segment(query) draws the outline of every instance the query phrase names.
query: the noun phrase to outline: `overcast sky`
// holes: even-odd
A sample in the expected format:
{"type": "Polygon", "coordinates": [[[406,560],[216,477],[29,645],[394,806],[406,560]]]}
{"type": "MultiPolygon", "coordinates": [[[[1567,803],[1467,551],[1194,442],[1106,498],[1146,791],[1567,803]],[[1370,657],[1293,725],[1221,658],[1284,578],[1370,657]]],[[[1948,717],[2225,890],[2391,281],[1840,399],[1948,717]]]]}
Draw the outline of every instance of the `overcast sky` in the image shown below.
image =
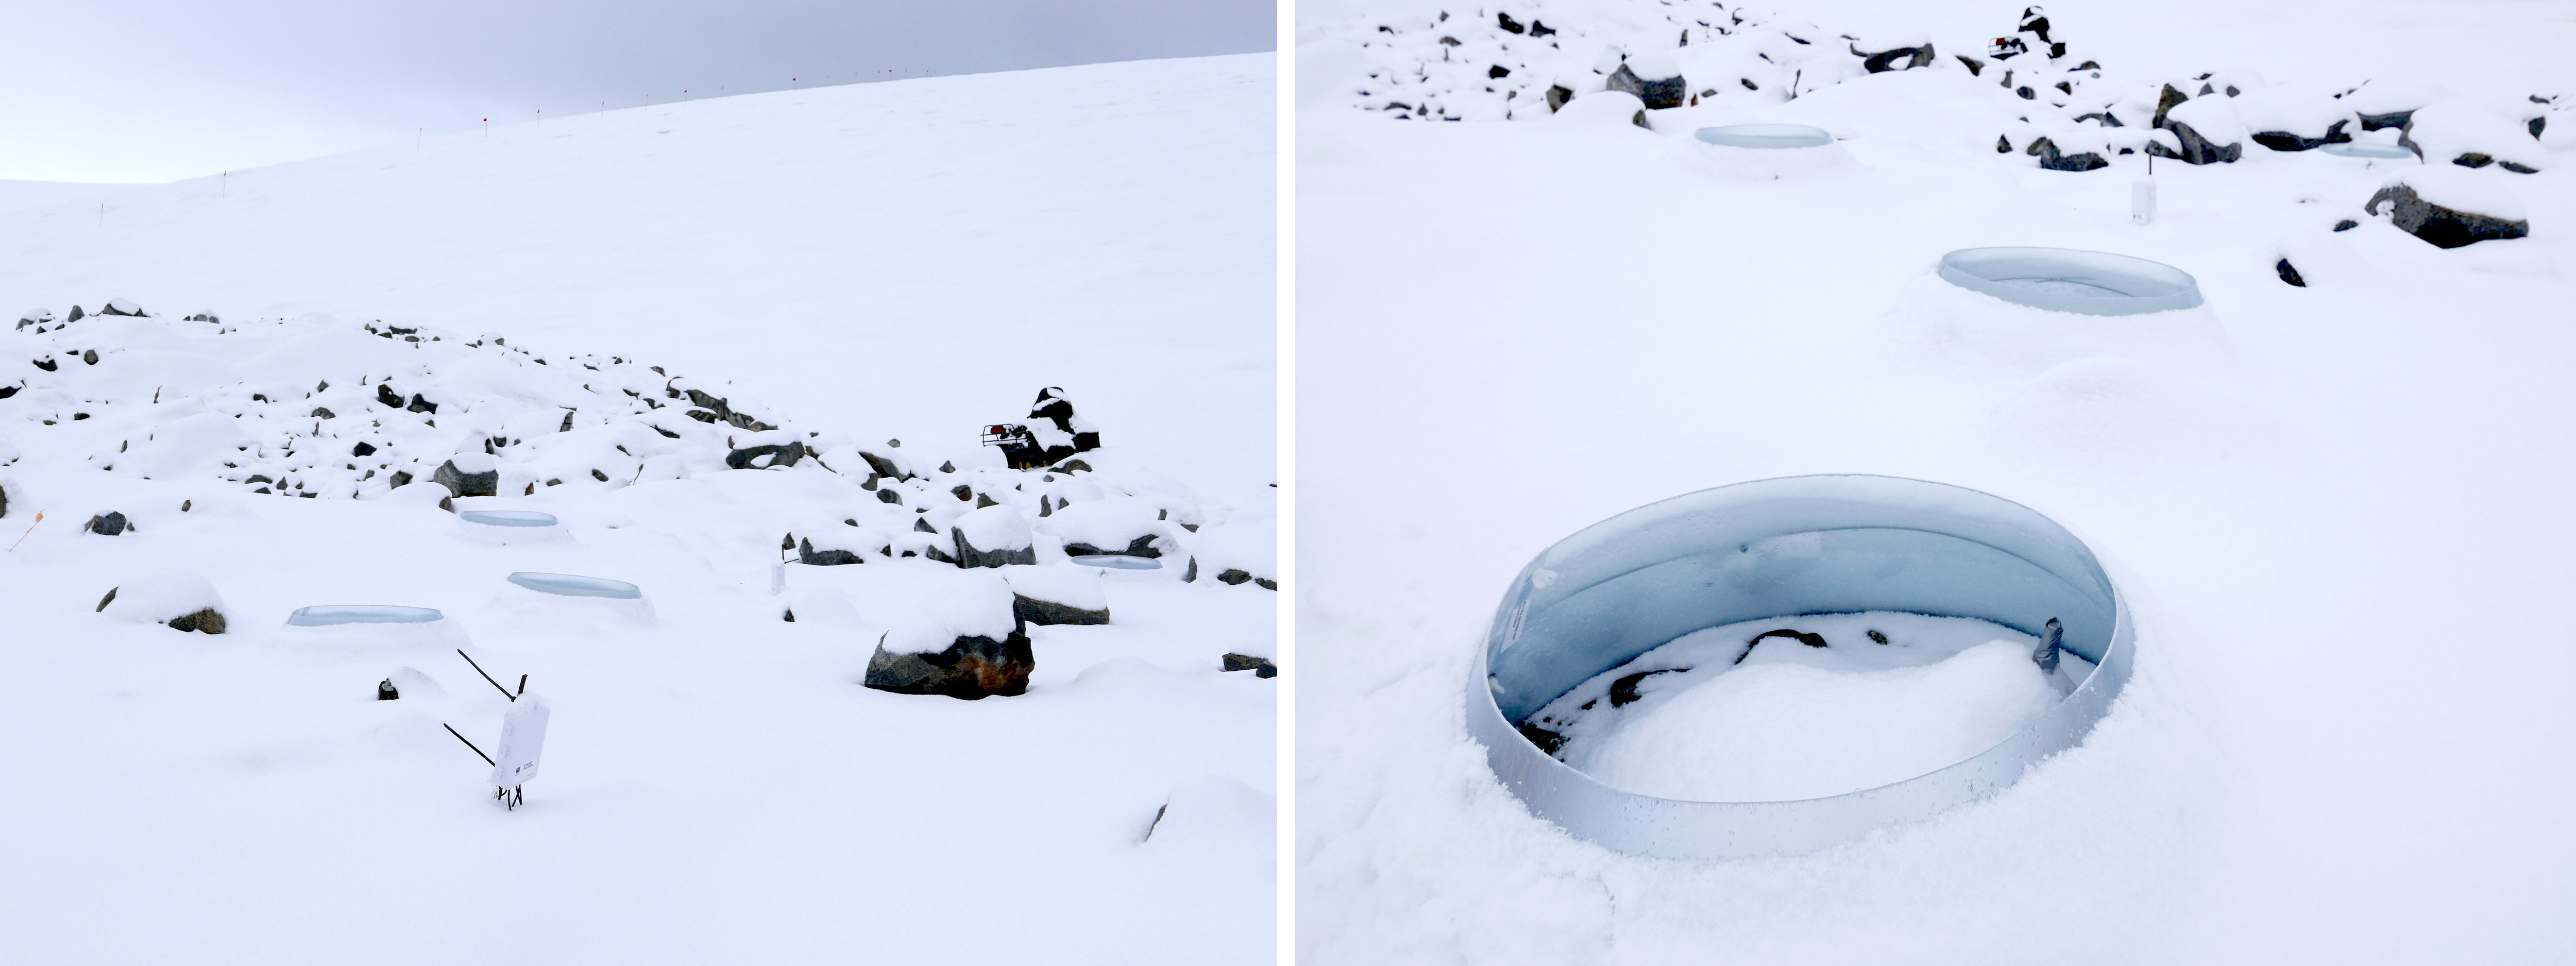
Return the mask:
{"type": "Polygon", "coordinates": [[[9,49],[0,70],[0,180],[166,181],[308,157],[478,126],[482,117],[514,121],[677,99],[780,89],[803,84],[974,73],[1103,62],[1274,50],[1276,15],[1273,0],[695,0],[447,0],[409,3],[289,0],[212,3],[159,0],[0,0],[9,49]]]}

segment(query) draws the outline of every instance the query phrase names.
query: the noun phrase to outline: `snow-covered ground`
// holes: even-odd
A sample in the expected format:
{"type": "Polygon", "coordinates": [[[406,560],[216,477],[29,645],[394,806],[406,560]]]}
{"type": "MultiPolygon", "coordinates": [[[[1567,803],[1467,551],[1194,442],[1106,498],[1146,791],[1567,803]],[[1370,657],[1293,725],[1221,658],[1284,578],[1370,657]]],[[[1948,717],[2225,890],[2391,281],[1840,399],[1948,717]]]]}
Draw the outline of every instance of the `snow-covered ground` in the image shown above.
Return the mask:
{"type": "Polygon", "coordinates": [[[1107,65],[758,95],[528,125],[112,194],[103,227],[89,201],[0,212],[0,297],[51,310],[0,321],[0,547],[0,648],[14,668],[0,688],[0,766],[15,778],[0,810],[0,959],[12,962],[455,962],[491,955],[589,962],[829,961],[1261,962],[1274,950],[1274,680],[1219,670],[1226,653],[1273,656],[1272,158],[1272,60],[1263,55],[1107,65]],[[967,701],[862,688],[872,656],[1010,628],[1010,590],[1109,615],[1107,624],[1031,626],[1028,693],[967,701]],[[974,436],[1059,385],[1106,441],[1077,472],[1012,471],[974,436]],[[442,722],[492,753],[506,701],[455,649],[551,707],[542,769],[514,811],[493,800],[486,767],[442,722]],[[458,510],[540,510],[556,527],[479,527],[438,506],[446,469],[492,473],[497,495],[454,498],[458,510]],[[333,603],[439,608],[435,625],[287,627],[296,608],[333,603]],[[641,601],[546,595],[504,579],[518,571],[589,575],[638,585],[641,601]],[[1110,540],[1159,549],[1166,569],[1101,572],[1067,563],[1066,544],[1110,540]],[[931,561],[960,536],[1036,560],[991,572],[931,561]],[[176,632],[158,622],[205,605],[224,615],[223,635],[176,632]],[[773,567],[819,543],[861,563],[773,567]],[[151,315],[99,315],[110,297],[151,315]]]}
{"type": "Polygon", "coordinates": [[[2559,684],[2576,665],[2559,632],[2576,518],[2563,494],[2576,415],[2576,233],[2564,51],[2576,33],[2563,5],[2051,3],[2058,32],[2104,68],[2102,97],[2213,71],[2323,91],[2402,86],[2492,104],[2556,95],[2535,174],[2457,168],[2520,202],[2531,237],[2439,250],[2361,211],[2394,168],[2249,144],[2236,164],[2157,163],[2159,216],[2131,224],[2136,154],[2084,173],[2049,171],[1995,139],[2036,106],[1953,59],[2013,31],[2021,4],[1822,2],[1761,11],[1775,22],[1909,21],[1942,50],[1926,69],[1848,76],[1781,104],[1729,93],[1631,125],[1625,109],[1439,123],[1397,121],[1356,94],[1372,68],[1442,81],[1421,57],[1501,56],[1500,12],[1598,42],[1639,37],[1687,5],[1598,2],[1513,5],[1345,4],[1304,14],[1299,85],[1299,943],[1308,962],[2543,962],[2576,956],[2576,835],[2564,822],[2576,713],[2559,684]],[[2114,571],[2138,620],[2136,678],[2090,739],[1989,801],[1807,858],[1690,862],[1625,857],[1573,839],[1530,816],[1495,780],[1460,717],[1470,656],[1514,572],[1550,543],[1612,514],[1677,494],[1744,480],[1814,472],[1881,473],[1959,483],[2030,505],[2079,533],[2114,571]],[[1986,244],[2057,246],[2135,254],[2192,272],[2208,301],[2201,310],[2122,318],[2049,315],[1953,288],[1932,274],[1943,252],[1986,244]],[[1812,123],[1840,137],[1843,164],[1745,172],[1688,140],[1692,126],[1742,121],[1812,123]]]}

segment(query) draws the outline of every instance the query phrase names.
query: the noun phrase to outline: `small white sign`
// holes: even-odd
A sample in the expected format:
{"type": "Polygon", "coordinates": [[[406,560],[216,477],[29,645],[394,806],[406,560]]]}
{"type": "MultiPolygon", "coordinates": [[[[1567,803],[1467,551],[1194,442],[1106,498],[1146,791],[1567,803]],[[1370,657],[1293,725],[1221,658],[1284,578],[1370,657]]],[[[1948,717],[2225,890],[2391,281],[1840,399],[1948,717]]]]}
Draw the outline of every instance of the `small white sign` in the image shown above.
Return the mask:
{"type": "Polygon", "coordinates": [[[536,775],[551,710],[537,694],[522,695],[505,713],[500,736],[495,751],[495,763],[490,782],[497,787],[512,788],[522,785],[536,775]]]}

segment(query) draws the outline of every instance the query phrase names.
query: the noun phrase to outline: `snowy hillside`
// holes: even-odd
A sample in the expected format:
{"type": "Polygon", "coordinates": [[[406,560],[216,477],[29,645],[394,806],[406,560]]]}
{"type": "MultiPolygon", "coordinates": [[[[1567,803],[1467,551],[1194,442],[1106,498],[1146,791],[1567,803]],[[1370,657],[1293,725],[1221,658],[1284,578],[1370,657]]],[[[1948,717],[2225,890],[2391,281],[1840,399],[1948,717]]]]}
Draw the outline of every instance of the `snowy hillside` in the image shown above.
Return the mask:
{"type": "Polygon", "coordinates": [[[2575,783],[2561,739],[2576,723],[2554,682],[2576,665],[2553,635],[2575,520],[2563,495],[2576,360],[2567,306],[2576,303],[2576,122],[2560,57],[2576,26],[2555,6],[2048,4],[2064,58],[2039,49],[1996,63],[1988,46],[2019,31],[2023,4],[1827,2],[1759,6],[1556,0],[1503,6],[1395,2],[1310,8],[1300,31],[1299,945],[1306,961],[1872,963],[2549,961],[2576,951],[2563,910],[2576,895],[2576,839],[2555,817],[2575,783]],[[1991,800],[1809,857],[1719,861],[1637,859],[1579,841],[1536,819],[1500,785],[1460,719],[1472,656],[1515,572],[1553,542],[1623,510],[1724,483],[1828,472],[1885,473],[1976,487],[2048,513],[2104,556],[2136,616],[2137,677],[2089,739],[1991,800]],[[2133,254],[2190,272],[2207,301],[2200,308],[2115,319],[2041,312],[1953,286],[1933,273],[1944,252],[2015,244],[2133,254]],[[2440,248],[2376,198],[2397,187],[2527,225],[2528,235],[2440,248]],[[1812,124],[1836,140],[1801,154],[1702,145],[1697,128],[1738,123],[1812,124]],[[2324,134],[2339,119],[2347,136],[2419,143],[2423,162],[2276,149],[2257,133],[2324,134]],[[2132,223],[2147,143],[2182,138],[2158,107],[2237,157],[2155,161],[2156,213],[2132,223]],[[1757,68],[1830,37],[1825,84],[1791,67],[1793,99],[1757,68]],[[2101,138],[2093,170],[2047,170],[2033,139],[2101,138]],[[1679,71],[1679,107],[1610,88],[1623,64],[1642,82],[1679,71]],[[1861,55],[1921,41],[1939,56],[1874,73],[1861,55]],[[2366,131],[2362,115],[2416,110],[2412,123],[2366,131]]]}
{"type": "Polygon", "coordinates": [[[1262,962],[1274,949],[1276,502],[1270,451],[1270,66],[1248,57],[1084,67],[745,97],[359,153],[112,196],[105,230],[64,205],[9,211],[0,289],[28,307],[0,327],[0,601],[10,615],[0,719],[23,794],[8,798],[0,959],[31,962],[454,962],[494,953],[578,962],[836,961],[1262,962]],[[999,422],[1100,446],[1013,469],[977,433],[999,422]]]}

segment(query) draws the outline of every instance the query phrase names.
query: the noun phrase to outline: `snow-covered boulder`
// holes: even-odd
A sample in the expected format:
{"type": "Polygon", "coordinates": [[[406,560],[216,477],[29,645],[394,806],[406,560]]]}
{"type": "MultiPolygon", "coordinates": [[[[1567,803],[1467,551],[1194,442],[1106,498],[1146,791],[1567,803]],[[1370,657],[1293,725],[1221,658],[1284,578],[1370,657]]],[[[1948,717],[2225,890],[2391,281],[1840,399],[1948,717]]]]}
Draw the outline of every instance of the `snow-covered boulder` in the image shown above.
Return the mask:
{"type": "Polygon", "coordinates": [[[2524,100],[2453,99],[2432,104],[2414,112],[2399,142],[2415,152],[2428,164],[2448,164],[2477,169],[2491,165],[2520,174],[2535,173],[2549,164],[2550,153],[2531,126],[2531,120],[2542,116],[2539,106],[2524,100]]]}
{"type": "Polygon", "coordinates": [[[844,521],[823,521],[795,531],[796,547],[800,562],[809,565],[824,566],[862,564],[869,556],[892,557],[892,541],[886,534],[844,521]]]}
{"type": "Polygon", "coordinates": [[[2351,128],[2358,121],[2347,105],[2329,95],[2291,84],[2247,90],[2235,100],[2239,116],[2255,142],[2275,151],[2306,151],[2326,144],[2351,141],[2351,128]]]}
{"type": "Polygon", "coordinates": [[[865,615],[888,626],[869,662],[864,684],[872,689],[911,694],[939,694],[971,701],[993,695],[1012,696],[1024,693],[1035,659],[1007,581],[984,571],[921,571],[886,568],[904,580],[896,595],[880,594],[876,602],[885,610],[865,615]]]}
{"type": "Polygon", "coordinates": [[[1647,109],[1658,109],[1681,107],[1687,92],[1687,83],[1679,63],[1669,53],[1655,52],[1632,55],[1625,60],[1607,77],[1606,90],[1625,92],[1638,98],[1647,109]]]}
{"type": "Polygon", "coordinates": [[[2437,88],[2400,82],[2388,82],[2374,80],[2344,94],[2339,97],[2357,117],[2364,131],[2406,127],[2416,109],[2446,98],[2447,93],[2437,88]]]}
{"type": "Polygon", "coordinates": [[[1646,119],[1644,102],[1628,91],[1605,91],[1583,95],[1568,103],[1553,115],[1558,124],[1577,127],[1612,127],[1631,126],[1651,129],[1646,119]]]}
{"type": "Polygon", "coordinates": [[[499,476],[495,460],[488,453],[460,452],[440,464],[431,477],[431,481],[448,489],[452,497],[497,496],[499,476]]]}
{"type": "Polygon", "coordinates": [[[1042,625],[1098,625],[1110,623],[1111,616],[1098,572],[1086,567],[1058,565],[1050,566],[1015,565],[1002,568],[1001,573],[1013,592],[1015,613],[1024,623],[1042,625]]]}
{"type": "Polygon", "coordinates": [[[2192,99],[2167,109],[2159,126],[2171,131],[2180,141],[2180,151],[2169,151],[2160,144],[2150,145],[2150,153],[2174,158],[2196,165],[2235,162],[2241,158],[2244,143],[2250,136],[2231,99],[2213,96],[2192,99]]]}
{"type": "Polygon", "coordinates": [[[15,328],[22,329],[32,326],[48,325],[56,319],[51,309],[39,307],[29,309],[22,313],[17,322],[15,328]]]}
{"type": "Polygon", "coordinates": [[[98,314],[104,316],[120,316],[139,317],[147,315],[140,306],[130,300],[119,298],[112,298],[103,305],[98,314]]]}
{"type": "Polygon", "coordinates": [[[1199,573],[1231,585],[1250,583],[1274,591],[1278,589],[1276,561],[1276,521],[1267,518],[1232,522],[1207,528],[1200,534],[1192,557],[1199,573]]]}
{"type": "Polygon", "coordinates": [[[1066,554],[1073,556],[1112,554],[1157,558],[1163,555],[1167,532],[1162,510],[1146,499],[1134,497],[1109,497],[1097,500],[1074,503],[1056,510],[1047,520],[1046,531],[1063,542],[1066,554]]]}
{"type": "Polygon", "coordinates": [[[1850,53],[1861,59],[1863,70],[1874,73],[1929,67],[1937,55],[1929,34],[1911,28],[1905,29],[1843,35],[1850,53]]]}
{"type": "Polygon", "coordinates": [[[219,634],[226,632],[223,604],[212,585],[199,574],[179,569],[166,569],[132,577],[109,589],[95,610],[113,619],[134,623],[162,624],[175,630],[219,634]]]}
{"type": "Polygon", "coordinates": [[[2495,181],[2496,175],[2485,175],[2449,165],[2429,165],[2391,177],[2363,206],[2366,213],[2388,217],[2392,225],[2442,248],[2457,248],[2484,240],[2522,238],[2529,234],[2530,224],[2517,197],[2495,181]]]}
{"type": "Polygon", "coordinates": [[[1027,519],[1012,505],[992,505],[969,511],[957,517],[950,529],[959,566],[971,568],[1002,567],[1015,564],[1035,564],[1035,556],[1032,527],[1027,519]]]}

